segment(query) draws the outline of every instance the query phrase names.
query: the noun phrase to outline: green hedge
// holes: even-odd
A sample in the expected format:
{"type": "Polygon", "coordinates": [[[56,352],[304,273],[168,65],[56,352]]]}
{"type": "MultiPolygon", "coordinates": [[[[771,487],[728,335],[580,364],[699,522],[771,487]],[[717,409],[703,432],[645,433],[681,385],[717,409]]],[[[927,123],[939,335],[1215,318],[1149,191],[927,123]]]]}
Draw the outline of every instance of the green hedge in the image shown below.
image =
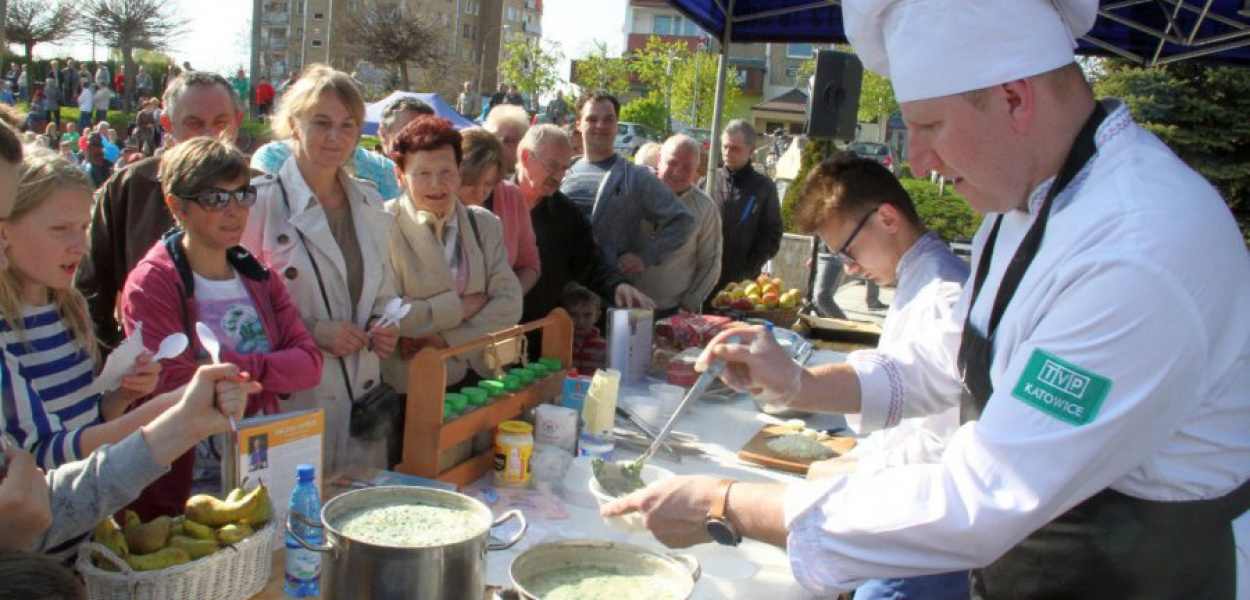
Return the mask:
{"type": "Polygon", "coordinates": [[[981,223],[982,216],[974,211],[963,198],[948,187],[945,195],[939,195],[939,185],[926,180],[918,179],[902,179],[901,182],[911,197],[921,218],[928,227],[939,234],[947,241],[966,240],[972,238],[981,223]]]}

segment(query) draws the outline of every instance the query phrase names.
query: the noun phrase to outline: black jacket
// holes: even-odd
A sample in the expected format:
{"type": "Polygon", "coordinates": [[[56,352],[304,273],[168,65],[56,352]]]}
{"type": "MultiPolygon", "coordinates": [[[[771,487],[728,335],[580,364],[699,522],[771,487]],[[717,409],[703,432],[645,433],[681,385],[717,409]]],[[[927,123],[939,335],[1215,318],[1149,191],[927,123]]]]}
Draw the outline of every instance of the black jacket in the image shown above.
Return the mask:
{"type": "Polygon", "coordinates": [[[783,233],[779,199],[774,182],[765,175],[756,171],[749,162],[742,170],[731,173],[723,166],[715,171],[716,183],[713,198],[720,211],[724,243],[720,278],[715,289],[722,289],[727,283],[755,277],[767,261],[778,252],[783,233]]]}
{"type": "Polygon", "coordinates": [[[533,288],[524,296],[522,322],[528,322],[545,316],[553,309],[560,306],[564,286],[571,281],[576,281],[598,294],[604,299],[604,306],[613,305],[616,286],[627,282],[613,266],[607,263],[594,240],[590,223],[581,211],[560,191],[544,199],[531,209],[531,217],[541,262],[541,275],[533,288]]]}

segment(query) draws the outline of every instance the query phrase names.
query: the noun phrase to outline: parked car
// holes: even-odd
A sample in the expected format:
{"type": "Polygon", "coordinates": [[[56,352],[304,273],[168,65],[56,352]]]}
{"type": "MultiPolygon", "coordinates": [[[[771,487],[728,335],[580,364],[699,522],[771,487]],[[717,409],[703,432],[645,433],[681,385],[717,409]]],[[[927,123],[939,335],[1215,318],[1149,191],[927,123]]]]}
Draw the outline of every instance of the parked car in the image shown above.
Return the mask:
{"type": "Polygon", "coordinates": [[[875,160],[884,166],[892,173],[897,174],[897,165],[892,151],[889,146],[884,144],[871,142],[855,142],[850,147],[851,151],[861,158],[869,158],[875,160]]]}
{"type": "Polygon", "coordinates": [[[640,147],[648,142],[656,140],[656,136],[649,127],[642,124],[629,122],[620,122],[614,144],[615,150],[625,156],[632,157],[640,147]]]}
{"type": "Polygon", "coordinates": [[[679,132],[691,137],[700,143],[701,149],[705,157],[710,148],[711,136],[711,132],[709,129],[699,128],[686,128],[679,132]]]}

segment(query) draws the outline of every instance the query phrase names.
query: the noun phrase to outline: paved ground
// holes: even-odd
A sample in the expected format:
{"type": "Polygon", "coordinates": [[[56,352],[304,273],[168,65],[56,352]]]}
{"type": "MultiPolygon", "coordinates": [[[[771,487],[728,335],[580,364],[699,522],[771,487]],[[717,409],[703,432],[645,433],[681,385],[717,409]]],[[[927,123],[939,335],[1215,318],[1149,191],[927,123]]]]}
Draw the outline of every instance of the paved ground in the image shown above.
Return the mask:
{"type": "MultiPolygon", "coordinates": [[[[850,320],[871,322],[879,324],[883,322],[887,309],[873,310],[867,309],[866,298],[866,287],[861,280],[845,281],[835,294],[834,298],[838,305],[847,315],[850,320]]],[[[894,287],[881,287],[880,292],[880,301],[888,307],[893,302],[894,292],[894,287]]]]}

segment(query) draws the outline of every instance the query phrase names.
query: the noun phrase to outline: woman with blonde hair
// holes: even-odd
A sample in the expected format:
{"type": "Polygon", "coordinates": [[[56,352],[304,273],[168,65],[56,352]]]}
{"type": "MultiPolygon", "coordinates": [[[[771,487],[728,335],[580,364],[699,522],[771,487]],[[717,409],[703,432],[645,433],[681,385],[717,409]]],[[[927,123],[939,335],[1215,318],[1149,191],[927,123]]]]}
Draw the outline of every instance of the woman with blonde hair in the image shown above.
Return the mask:
{"type": "Polygon", "coordinates": [[[324,65],[310,65],[283,96],[271,125],[276,136],[291,145],[292,154],[275,174],[253,179],[258,199],[249,216],[241,243],[283,279],[289,294],[324,357],[321,384],[282,403],[286,409],[319,408],[325,410],[325,473],[336,473],[346,468],[386,467],[385,431],[364,431],[351,427],[352,410],[375,398],[382,383],[380,359],[390,355],[399,336],[397,327],[374,327],[386,305],[395,295],[386,241],[394,218],[385,211],[375,186],[350,176],[345,170],[360,137],[366,111],[361,94],[348,75],[324,65]]]}
{"type": "Polygon", "coordinates": [[[510,266],[519,281],[524,295],[537,283],[541,270],[540,259],[529,209],[518,186],[504,177],[506,166],[503,145],[494,135],[482,128],[471,128],[462,131],[462,158],[460,166],[461,183],[458,192],[459,199],[466,205],[483,207],[498,216],[503,228],[503,239],[510,266]]]}
{"type": "Polygon", "coordinates": [[[87,249],[86,232],[93,204],[93,188],[84,173],[46,148],[27,147],[20,169],[16,201],[11,213],[0,225],[7,247],[5,254],[10,267],[0,275],[0,354],[4,355],[0,367],[5,431],[32,453],[43,469],[83,458],[102,445],[116,443],[172,406],[176,398],[159,398],[126,413],[133,402],[153,392],[160,369],[145,352],[122,380],[121,388],[102,395],[92,389],[99,356],[83,296],[72,286],[75,272],[87,249]]]}

